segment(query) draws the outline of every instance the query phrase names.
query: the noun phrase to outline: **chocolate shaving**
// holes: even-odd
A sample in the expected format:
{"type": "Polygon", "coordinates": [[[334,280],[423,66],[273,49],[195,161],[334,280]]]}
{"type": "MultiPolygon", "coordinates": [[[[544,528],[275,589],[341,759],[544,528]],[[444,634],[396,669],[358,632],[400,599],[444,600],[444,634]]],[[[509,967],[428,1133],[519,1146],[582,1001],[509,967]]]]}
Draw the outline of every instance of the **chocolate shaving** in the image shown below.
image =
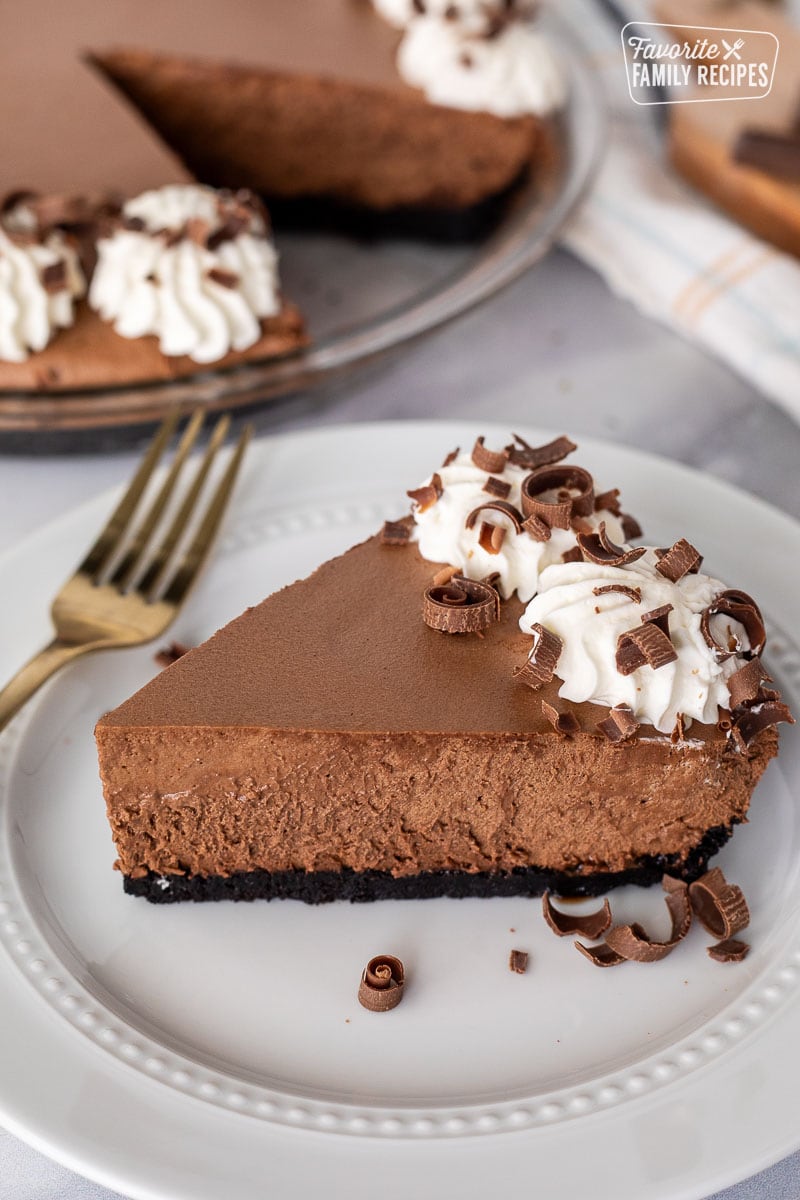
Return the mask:
{"type": "Polygon", "coordinates": [[[729,677],[727,681],[730,698],[730,707],[737,710],[748,702],[756,700],[761,689],[762,681],[771,679],[766,673],[759,657],[757,656],[746,663],[729,677]]]}
{"type": "Polygon", "coordinates": [[[522,974],[526,971],[529,957],[527,952],[515,949],[510,952],[509,961],[509,969],[514,973],[522,974]]]}
{"type": "Polygon", "coordinates": [[[626,704],[619,704],[610,709],[608,718],[597,723],[596,727],[611,742],[615,744],[629,739],[637,732],[640,723],[636,719],[631,708],[626,704]]]}
{"type": "Polygon", "coordinates": [[[566,563],[583,562],[583,554],[578,545],[562,553],[562,562],[566,563]]]}
{"type": "Polygon", "coordinates": [[[572,735],[579,731],[580,725],[572,710],[568,708],[560,708],[543,699],[541,705],[543,714],[557,732],[564,735],[572,735]]]}
{"type": "Polygon", "coordinates": [[[174,641],[167,646],[159,650],[154,656],[155,663],[161,668],[165,668],[171,665],[190,651],[190,647],[177,641],[174,641]]]}
{"type": "Polygon", "coordinates": [[[642,666],[648,665],[655,671],[676,660],[678,655],[668,636],[657,624],[647,623],[620,635],[617,642],[616,665],[618,672],[626,677],[642,666]]]}
{"type": "Polygon", "coordinates": [[[750,916],[747,904],[741,889],[736,885],[728,882],[720,868],[716,867],[691,884],[688,889],[692,907],[700,923],[718,940],[725,940],[730,938],[749,924],[750,916]]]}
{"type": "Polygon", "coordinates": [[[605,934],[605,944],[624,959],[640,962],[653,962],[665,958],[687,934],[691,925],[692,911],[687,886],[681,881],[666,876],[662,882],[665,893],[665,901],[671,917],[671,929],[669,938],[664,942],[653,941],[639,923],[613,927],[605,934]]]}
{"type": "Polygon", "coordinates": [[[545,892],[542,901],[542,910],[545,921],[557,936],[562,937],[577,934],[592,939],[600,938],[611,925],[612,917],[609,901],[605,898],[602,908],[591,913],[576,914],[559,911],[553,907],[549,892],[545,892]]]}
{"type": "Polygon", "coordinates": [[[64,260],[59,260],[44,267],[41,272],[41,280],[44,290],[49,294],[56,293],[65,289],[68,285],[66,264],[64,260]]]}
{"type": "Polygon", "coordinates": [[[568,529],[574,516],[585,517],[593,512],[594,499],[592,475],[580,467],[563,465],[541,467],[524,478],[521,485],[521,504],[524,517],[539,516],[552,528],[568,529]],[[547,492],[556,492],[556,500],[546,500],[541,497],[547,492]]]}
{"type": "Polygon", "coordinates": [[[656,571],[663,576],[673,582],[677,582],[689,573],[696,573],[703,561],[702,556],[686,539],[680,539],[660,557],[656,565],[656,571]]]}
{"type": "Polygon", "coordinates": [[[577,537],[577,541],[585,559],[600,565],[625,566],[638,560],[646,552],[646,548],[639,548],[626,550],[621,546],[616,545],[606,533],[606,522],[601,522],[596,533],[587,534],[579,533],[577,537]]]}
{"type": "Polygon", "coordinates": [[[553,465],[559,462],[578,448],[568,437],[564,436],[555,439],[550,443],[537,447],[532,447],[520,435],[512,434],[516,444],[510,444],[506,449],[510,462],[515,465],[534,470],[540,467],[553,465]]]}
{"type": "Polygon", "coordinates": [[[677,745],[683,743],[685,738],[686,718],[682,712],[676,713],[676,722],[670,736],[671,743],[677,745]]]}
{"type": "MultiPolygon", "coordinates": [[[[445,566],[433,576],[432,583],[433,586],[442,586],[448,584],[453,578],[459,574],[459,568],[452,566],[445,566]]],[[[488,579],[483,582],[491,582],[488,579]]]]}
{"type": "Polygon", "coordinates": [[[619,517],[625,539],[628,541],[632,541],[642,536],[643,532],[639,523],[631,514],[621,513],[619,517]]]}
{"type": "Polygon", "coordinates": [[[442,468],[446,468],[454,462],[460,453],[460,447],[456,447],[454,450],[447,454],[442,464],[442,468]]]}
{"type": "Polygon", "coordinates": [[[145,220],[139,217],[122,215],[120,219],[120,224],[123,230],[133,232],[144,232],[147,228],[145,220]]]}
{"type": "Polygon", "coordinates": [[[534,636],[534,644],[529,657],[524,665],[514,671],[514,676],[526,685],[536,689],[553,678],[563,644],[560,638],[539,624],[533,624],[531,631],[534,636]]]}
{"type": "Polygon", "coordinates": [[[641,588],[617,583],[595,587],[593,589],[593,595],[598,596],[604,594],[619,593],[625,596],[633,602],[637,603],[641,603],[641,588]]]}
{"type": "Polygon", "coordinates": [[[551,530],[549,525],[540,516],[533,514],[525,519],[522,524],[522,529],[526,532],[536,541],[543,542],[548,541],[551,537],[551,530]]]}
{"type": "Polygon", "coordinates": [[[473,463],[480,469],[493,474],[503,472],[508,461],[508,452],[504,450],[496,452],[486,448],[484,444],[484,436],[477,438],[471,456],[473,463]]]}
{"type": "Polygon", "coordinates": [[[519,511],[514,505],[502,500],[492,500],[479,505],[469,513],[465,521],[465,527],[470,530],[475,526],[478,516],[483,512],[487,510],[500,512],[510,520],[516,533],[520,533],[522,529],[522,517],[519,511]]]}
{"type": "Polygon", "coordinates": [[[740,962],[746,957],[750,949],[749,944],[736,939],[730,938],[707,947],[707,954],[715,961],[723,963],[740,962]]]}
{"type": "Polygon", "coordinates": [[[626,961],[624,957],[617,953],[604,942],[592,947],[587,946],[579,941],[575,941],[574,946],[597,967],[611,967],[619,965],[626,961]]]}
{"type": "Polygon", "coordinates": [[[434,473],[429,483],[416,489],[410,490],[406,493],[413,502],[418,512],[425,512],[436,503],[443,493],[443,487],[441,479],[438,473],[434,473]]]}
{"type": "Polygon", "coordinates": [[[643,625],[648,624],[656,625],[665,635],[670,636],[669,621],[669,613],[673,611],[673,605],[668,603],[641,615],[641,622],[643,625]]]}
{"type": "Polygon", "coordinates": [[[492,496],[501,499],[507,499],[511,490],[511,486],[510,482],[499,479],[494,476],[490,476],[484,485],[483,490],[492,496]]]}
{"type": "Polygon", "coordinates": [[[206,237],[206,245],[209,250],[215,250],[226,241],[235,240],[241,232],[247,228],[250,222],[247,215],[240,213],[234,213],[226,218],[222,224],[213,232],[206,237]]]}
{"type": "Polygon", "coordinates": [[[721,592],[702,613],[700,626],[702,635],[708,646],[714,650],[718,661],[722,662],[738,653],[744,654],[749,658],[759,655],[763,651],[766,641],[766,634],[762,615],[757,604],[747,593],[732,589],[721,592]],[[743,625],[749,642],[749,650],[742,649],[736,637],[732,634],[733,645],[722,646],[714,637],[711,631],[710,622],[712,616],[725,615],[743,625]]]}
{"type": "Polygon", "coordinates": [[[486,552],[493,555],[498,553],[501,548],[506,535],[506,530],[502,527],[485,521],[481,523],[479,535],[479,544],[486,552]]]}
{"type": "Polygon", "coordinates": [[[740,749],[747,749],[758,733],[770,726],[783,722],[794,725],[795,721],[787,705],[775,700],[767,700],[757,706],[745,709],[741,714],[737,715],[732,730],[740,749]]]}
{"type": "Polygon", "coordinates": [[[371,959],[363,971],[358,991],[358,1000],[363,1007],[374,1012],[384,1012],[396,1007],[402,999],[405,979],[403,963],[397,958],[391,955],[379,955],[371,959]]]}
{"type": "Polygon", "coordinates": [[[212,281],[223,287],[230,289],[236,288],[239,282],[239,276],[234,272],[215,267],[207,271],[207,277],[212,281]]]}
{"type": "Polygon", "coordinates": [[[379,535],[381,544],[389,546],[404,546],[410,543],[411,529],[406,521],[394,521],[386,520],[379,535]]]}
{"type": "Polygon", "coordinates": [[[481,632],[499,619],[499,596],[496,590],[484,582],[470,580],[456,574],[448,584],[428,587],[423,595],[423,619],[428,626],[440,632],[452,634],[481,632]]]}
{"type": "Polygon", "coordinates": [[[594,512],[607,511],[618,518],[621,514],[621,507],[619,501],[620,489],[615,488],[595,496],[594,505],[594,512]]]}

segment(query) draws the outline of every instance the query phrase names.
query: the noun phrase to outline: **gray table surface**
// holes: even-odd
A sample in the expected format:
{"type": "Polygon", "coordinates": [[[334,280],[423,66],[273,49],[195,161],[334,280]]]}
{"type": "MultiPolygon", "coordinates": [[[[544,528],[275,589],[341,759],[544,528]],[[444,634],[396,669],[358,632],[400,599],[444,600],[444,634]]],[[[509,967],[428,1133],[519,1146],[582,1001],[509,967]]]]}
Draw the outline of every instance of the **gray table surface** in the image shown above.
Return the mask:
{"type": "MultiPolygon", "coordinates": [[[[800,517],[800,430],[796,422],[714,361],[612,297],[599,279],[564,252],[554,252],[537,268],[493,300],[442,331],[331,390],[282,402],[258,414],[255,424],[260,435],[312,426],[374,419],[447,417],[508,422],[510,427],[526,422],[572,433],[604,438],[672,457],[757,494],[796,517],[800,517]]],[[[128,477],[136,451],[41,458],[4,455],[0,440],[0,552],[14,546],[49,519],[128,477]]],[[[104,1200],[113,1194],[66,1171],[0,1130],[0,1200],[104,1200]]],[[[800,1152],[751,1179],[720,1193],[715,1200],[796,1200],[800,1194],[800,1152]]]]}

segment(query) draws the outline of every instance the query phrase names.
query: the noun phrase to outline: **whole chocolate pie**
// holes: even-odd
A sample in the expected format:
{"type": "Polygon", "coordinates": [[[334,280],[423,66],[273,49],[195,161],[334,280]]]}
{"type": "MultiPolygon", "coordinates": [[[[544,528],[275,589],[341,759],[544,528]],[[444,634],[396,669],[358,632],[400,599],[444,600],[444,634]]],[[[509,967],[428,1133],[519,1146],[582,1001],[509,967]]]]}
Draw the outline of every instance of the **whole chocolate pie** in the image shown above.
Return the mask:
{"type": "Polygon", "coordinates": [[[596,894],[620,883],[650,884],[669,874],[693,880],[746,814],[752,792],[777,747],[776,721],[792,720],[760,665],[765,629],[755,600],[702,573],[700,554],[683,538],[666,548],[632,547],[637,523],[621,511],[617,490],[598,493],[588,472],[561,461],[575,447],[565,437],[541,448],[516,440],[503,450],[488,449],[480,438],[471,453],[457,453],[412,493],[412,514],[270,597],[178,660],[98,724],[96,734],[107,809],[127,891],[155,900],[294,897],[308,901],[538,893],[547,887],[564,895],[596,894]]]}

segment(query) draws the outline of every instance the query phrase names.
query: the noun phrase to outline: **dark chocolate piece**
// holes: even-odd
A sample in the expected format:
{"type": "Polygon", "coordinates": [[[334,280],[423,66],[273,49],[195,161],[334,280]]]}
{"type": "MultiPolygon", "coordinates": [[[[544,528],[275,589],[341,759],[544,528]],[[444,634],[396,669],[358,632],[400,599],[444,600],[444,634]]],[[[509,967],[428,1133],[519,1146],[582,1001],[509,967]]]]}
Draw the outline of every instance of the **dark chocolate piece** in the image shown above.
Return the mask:
{"type": "Polygon", "coordinates": [[[456,460],[460,452],[460,447],[456,447],[455,449],[447,454],[442,464],[442,468],[448,467],[450,465],[456,460]]]}
{"type": "Polygon", "coordinates": [[[535,541],[544,542],[551,539],[552,533],[550,526],[539,515],[533,514],[523,521],[522,526],[523,531],[527,532],[535,541]]]}
{"type": "Polygon", "coordinates": [[[787,705],[775,700],[765,700],[764,702],[746,709],[735,717],[732,732],[741,749],[747,749],[756,735],[764,729],[781,722],[796,723],[787,705]]]}

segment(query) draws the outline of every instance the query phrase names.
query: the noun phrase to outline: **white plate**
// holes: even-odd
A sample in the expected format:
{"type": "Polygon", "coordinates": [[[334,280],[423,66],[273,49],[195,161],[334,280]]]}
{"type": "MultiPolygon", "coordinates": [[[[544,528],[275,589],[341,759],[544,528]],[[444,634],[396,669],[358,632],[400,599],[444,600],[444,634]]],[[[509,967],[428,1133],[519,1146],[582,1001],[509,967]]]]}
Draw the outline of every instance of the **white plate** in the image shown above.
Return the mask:
{"type": "MultiPolygon", "coordinates": [[[[86,1175],[134,1197],[309,1197],[323,1186],[333,1195],[486,1197],[501,1180],[520,1180],[549,1200],[612,1192],[620,1200],[698,1197],[761,1168],[800,1144],[795,1097],[800,1031],[800,822],[792,791],[800,777],[797,735],[785,732],[783,753],[754,796],[751,824],[738,830],[718,861],[743,886],[752,908],[751,955],[738,967],[711,963],[700,930],[663,963],[599,972],[545,927],[535,899],[395,902],[313,908],[292,902],[155,907],[122,894],[98,782],[92,737],[93,721],[155,673],[150,650],[87,659],[55,682],[0,742],[0,1119],[9,1129],[86,1175]],[[360,1010],[355,994],[363,963],[381,950],[400,954],[409,974],[407,997],[391,1015],[360,1010]],[[514,947],[530,951],[532,965],[523,977],[508,971],[508,952],[514,947]]],[[[193,643],[259,598],[362,537],[406,507],[404,496],[454,444],[468,445],[480,431],[499,443],[509,431],[450,423],[358,426],[266,440],[254,446],[219,550],[174,634],[193,643]]],[[[769,666],[794,703],[800,691],[800,655],[781,631],[792,628],[800,578],[800,527],[752,498],[670,463],[597,443],[584,443],[579,456],[603,487],[618,485],[657,545],[685,534],[705,552],[709,569],[761,598],[774,628],[769,666]]],[[[11,671],[47,632],[43,605],[112,506],[107,495],[56,522],[0,562],[0,662],[11,671]]],[[[660,895],[628,888],[614,895],[615,916],[665,923],[660,895]]]]}

